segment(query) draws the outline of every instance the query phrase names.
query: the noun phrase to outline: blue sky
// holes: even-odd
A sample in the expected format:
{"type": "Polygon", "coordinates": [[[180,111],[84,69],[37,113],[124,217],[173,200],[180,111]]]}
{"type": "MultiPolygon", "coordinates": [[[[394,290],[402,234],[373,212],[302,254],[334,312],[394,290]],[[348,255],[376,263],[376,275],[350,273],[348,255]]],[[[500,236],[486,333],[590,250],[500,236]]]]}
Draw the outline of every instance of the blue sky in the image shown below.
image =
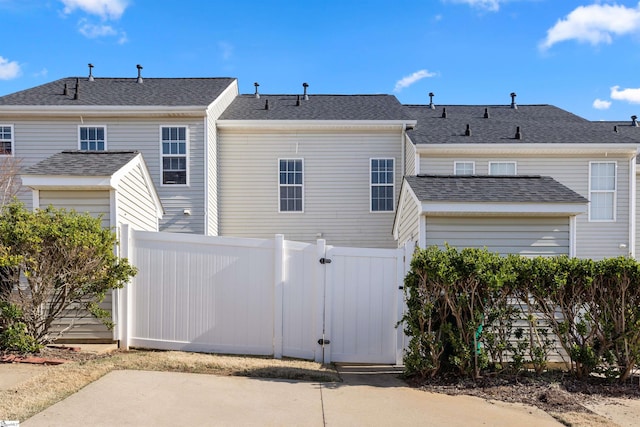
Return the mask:
{"type": "Polygon", "coordinates": [[[403,104],[428,104],[428,92],[435,92],[435,104],[509,104],[511,92],[517,92],[519,104],[552,104],[592,120],[628,120],[632,114],[640,115],[640,5],[637,1],[509,0],[372,0],[236,1],[110,0],[0,0],[3,34],[0,46],[0,96],[64,77],[88,75],[87,63],[93,63],[95,77],[136,77],[136,64],[142,64],[144,77],[238,77],[241,93],[253,93],[253,82],[259,82],[261,93],[301,93],[303,82],[309,82],[309,93],[394,93],[403,104]]]}

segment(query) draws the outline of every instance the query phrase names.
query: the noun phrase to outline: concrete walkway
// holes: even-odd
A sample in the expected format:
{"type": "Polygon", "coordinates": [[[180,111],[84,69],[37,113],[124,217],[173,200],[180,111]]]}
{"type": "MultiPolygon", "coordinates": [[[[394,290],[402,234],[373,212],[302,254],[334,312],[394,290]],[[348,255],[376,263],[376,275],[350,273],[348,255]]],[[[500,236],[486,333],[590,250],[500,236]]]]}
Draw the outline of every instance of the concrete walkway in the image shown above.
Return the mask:
{"type": "Polygon", "coordinates": [[[427,425],[434,426],[560,426],[557,422],[542,411],[522,406],[490,403],[474,397],[433,394],[407,388],[392,369],[388,374],[378,368],[341,367],[342,383],[322,383],[244,378],[167,372],[114,371],[75,394],[22,423],[23,427],[54,426],[174,426],[178,425],[245,426],[352,426],[356,425],[377,426],[427,425]]]}

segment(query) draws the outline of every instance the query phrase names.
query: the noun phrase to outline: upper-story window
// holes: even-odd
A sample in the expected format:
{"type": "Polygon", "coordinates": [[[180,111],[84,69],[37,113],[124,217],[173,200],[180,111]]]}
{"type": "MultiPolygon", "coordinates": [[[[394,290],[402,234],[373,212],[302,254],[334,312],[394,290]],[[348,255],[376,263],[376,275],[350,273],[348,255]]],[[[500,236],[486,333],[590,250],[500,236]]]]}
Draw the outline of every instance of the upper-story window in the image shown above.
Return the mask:
{"type": "Polygon", "coordinates": [[[304,180],[303,159],[279,159],[279,212],[303,212],[303,182],[304,180]]]}
{"type": "Polygon", "coordinates": [[[79,126],[79,149],[85,151],[102,151],[106,150],[106,130],[104,126],[79,126]]]}
{"type": "Polygon", "coordinates": [[[0,155],[13,155],[13,125],[0,125],[0,155]]]}
{"type": "Polygon", "coordinates": [[[162,174],[162,185],[187,185],[187,128],[183,126],[168,127],[162,126],[161,131],[162,174]]]}
{"type": "Polygon", "coordinates": [[[455,161],[454,164],[454,174],[457,175],[473,175],[475,172],[475,162],[471,161],[455,161]]]}
{"type": "Polygon", "coordinates": [[[489,162],[489,175],[516,175],[517,173],[516,162],[489,162]]]}
{"type": "Polygon", "coordinates": [[[615,221],[616,189],[616,162],[590,162],[589,191],[590,206],[589,211],[589,221],[615,221]]]}
{"type": "Polygon", "coordinates": [[[370,186],[371,212],[393,211],[394,207],[394,158],[383,158],[379,159],[370,159],[370,186]]]}

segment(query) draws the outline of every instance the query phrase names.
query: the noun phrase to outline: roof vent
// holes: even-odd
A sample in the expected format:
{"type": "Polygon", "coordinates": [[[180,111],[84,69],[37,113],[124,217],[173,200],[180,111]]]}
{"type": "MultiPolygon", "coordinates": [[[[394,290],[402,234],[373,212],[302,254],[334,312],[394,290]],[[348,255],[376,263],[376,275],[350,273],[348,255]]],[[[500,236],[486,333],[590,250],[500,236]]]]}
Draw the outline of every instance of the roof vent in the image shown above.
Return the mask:
{"type": "Polygon", "coordinates": [[[304,93],[303,94],[304,100],[309,100],[309,98],[307,92],[307,88],[309,87],[308,83],[304,82],[302,85],[304,89],[304,93]]]}
{"type": "Polygon", "coordinates": [[[521,140],[522,138],[522,134],[520,130],[520,126],[517,126],[516,130],[515,139],[517,140],[521,140]]]}
{"type": "Polygon", "coordinates": [[[470,125],[468,124],[466,125],[465,136],[471,136],[471,134],[470,125]]]}
{"type": "Polygon", "coordinates": [[[258,82],[255,82],[254,85],[255,89],[255,93],[254,95],[256,99],[259,99],[260,97],[260,95],[258,91],[258,87],[260,86],[258,82]]]}
{"type": "Polygon", "coordinates": [[[618,133],[618,126],[616,125],[614,125],[614,129],[613,129],[615,133],[618,133]]]}
{"type": "Polygon", "coordinates": [[[144,68],[139,64],[136,65],[138,71],[137,82],[138,83],[143,83],[143,79],[141,75],[141,70],[144,68]]]}
{"type": "Polygon", "coordinates": [[[68,91],[68,85],[65,81],[63,92],[63,95],[68,96],[69,92],[68,91]]]}
{"type": "Polygon", "coordinates": [[[512,109],[516,109],[518,108],[516,103],[515,100],[516,96],[517,96],[515,92],[512,92],[510,95],[512,99],[511,103],[511,107],[512,109]]]}
{"type": "Polygon", "coordinates": [[[76,79],[76,84],[74,96],[73,100],[78,100],[79,98],[79,79],[76,79]]]}
{"type": "Polygon", "coordinates": [[[485,108],[483,117],[486,119],[490,118],[490,117],[489,113],[488,108],[485,108]]]}
{"type": "Polygon", "coordinates": [[[640,126],[637,121],[637,117],[638,116],[634,115],[632,116],[631,117],[632,121],[631,126],[636,127],[640,126]]]}
{"type": "Polygon", "coordinates": [[[269,105],[268,98],[265,102],[265,108],[263,109],[268,110],[269,110],[269,105]]]}
{"type": "Polygon", "coordinates": [[[88,65],[89,69],[89,73],[88,80],[89,81],[93,82],[94,80],[93,73],[92,75],[92,70],[94,67],[94,65],[90,63],[88,65]]]}
{"type": "Polygon", "coordinates": [[[433,97],[435,96],[433,92],[430,92],[428,95],[430,99],[429,108],[431,109],[435,109],[435,105],[433,103],[433,97]]]}
{"type": "Polygon", "coordinates": [[[300,106],[301,105],[300,96],[299,94],[297,97],[296,104],[296,106],[300,106]]]}
{"type": "Polygon", "coordinates": [[[446,106],[445,108],[444,106],[442,112],[441,117],[443,118],[447,118],[446,106]]]}

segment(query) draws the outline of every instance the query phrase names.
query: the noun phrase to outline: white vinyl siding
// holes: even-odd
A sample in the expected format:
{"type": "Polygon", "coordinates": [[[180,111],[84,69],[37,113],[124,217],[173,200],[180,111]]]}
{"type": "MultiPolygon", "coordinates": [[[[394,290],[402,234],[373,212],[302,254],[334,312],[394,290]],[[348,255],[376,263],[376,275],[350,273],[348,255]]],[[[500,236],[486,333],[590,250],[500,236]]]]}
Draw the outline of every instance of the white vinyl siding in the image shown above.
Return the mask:
{"type": "Polygon", "coordinates": [[[371,197],[371,211],[376,212],[393,211],[394,207],[395,193],[394,189],[395,161],[392,157],[385,159],[370,159],[371,197]]]}
{"type": "MultiPolygon", "coordinates": [[[[517,161],[518,173],[522,175],[536,175],[549,176],[589,200],[589,162],[617,161],[617,175],[616,222],[592,222],[588,220],[588,214],[578,215],[576,219],[576,257],[599,259],[606,257],[614,257],[627,254],[626,249],[621,249],[620,244],[629,245],[629,157],[609,155],[603,157],[572,154],[534,157],[514,156],[502,156],[498,158],[494,156],[480,155],[475,156],[476,168],[476,175],[488,175],[488,161],[512,162],[517,161]]],[[[452,156],[431,156],[427,158],[422,155],[421,160],[421,170],[434,174],[446,175],[451,173],[451,162],[457,159],[452,156]]]]}
{"type": "MultiPolygon", "coordinates": [[[[407,242],[412,242],[419,243],[419,205],[409,192],[411,191],[405,188],[404,193],[404,204],[398,212],[400,215],[398,226],[398,247],[402,246],[407,242]]],[[[407,186],[405,181],[405,187],[407,186]]]]}
{"type": "Polygon", "coordinates": [[[188,185],[189,181],[188,166],[188,128],[181,126],[162,126],[160,130],[161,138],[162,174],[161,185],[188,185]]]}
{"type": "MultiPolygon", "coordinates": [[[[104,124],[108,129],[108,150],[136,150],[141,152],[164,208],[165,213],[160,222],[160,231],[204,234],[204,205],[205,201],[204,180],[204,116],[195,118],[173,119],[168,124],[166,120],[154,118],[145,119],[135,118],[122,118],[114,119],[95,117],[96,121],[104,124]],[[169,126],[188,126],[189,186],[160,185],[161,170],[160,123],[169,126]],[[185,208],[190,211],[192,215],[184,215],[185,208]]],[[[61,118],[38,121],[18,121],[14,122],[15,140],[20,142],[16,148],[16,157],[20,159],[21,167],[26,168],[52,155],[64,150],[77,150],[78,119],[61,118]]],[[[19,197],[30,209],[32,205],[32,193],[28,189],[20,193],[19,197]]]]}
{"type": "Polygon", "coordinates": [[[616,162],[590,162],[589,183],[589,221],[615,221],[616,181],[616,162]]]}
{"type": "Polygon", "coordinates": [[[516,162],[501,162],[489,161],[489,175],[503,175],[501,176],[510,175],[516,175],[517,173],[516,162]]]}
{"type": "Polygon", "coordinates": [[[78,149],[84,151],[103,151],[107,150],[106,130],[106,126],[78,126],[78,149]]]}
{"type": "Polygon", "coordinates": [[[447,244],[458,249],[467,248],[485,248],[489,251],[498,253],[502,255],[517,254],[528,257],[537,256],[548,256],[569,255],[569,217],[481,217],[468,216],[464,217],[427,217],[426,224],[426,246],[436,245],[442,248],[447,244]]]}
{"type": "Polygon", "coordinates": [[[87,213],[93,217],[101,217],[103,227],[108,228],[112,226],[110,223],[110,192],[106,190],[98,190],[94,191],[88,190],[70,190],[66,191],[54,190],[40,190],[39,197],[40,208],[45,208],[50,205],[58,208],[73,209],[80,213],[87,213]]]}
{"type": "Polygon", "coordinates": [[[279,202],[279,212],[303,212],[304,196],[304,172],[303,159],[278,159],[278,170],[279,182],[278,186],[279,202]]]}
{"type": "MultiPolygon", "coordinates": [[[[400,131],[298,130],[279,131],[275,130],[218,129],[219,152],[220,236],[271,238],[281,232],[287,240],[315,242],[318,237],[325,239],[329,245],[392,248],[397,247],[392,232],[394,212],[370,213],[370,158],[396,158],[400,149],[400,131]],[[277,159],[304,158],[304,215],[284,215],[279,213],[277,191],[278,186],[277,159]]],[[[395,161],[395,174],[401,174],[402,165],[395,161]]]]}
{"type": "Polygon", "coordinates": [[[407,138],[405,138],[405,172],[400,176],[407,175],[416,175],[416,152],[415,145],[407,138]]]}
{"type": "Polygon", "coordinates": [[[119,225],[125,223],[130,225],[132,229],[146,231],[158,231],[158,220],[156,212],[156,206],[152,197],[153,188],[149,188],[145,180],[139,165],[122,178],[116,193],[118,215],[117,219],[119,225]]]}
{"type": "Polygon", "coordinates": [[[475,175],[475,162],[471,161],[454,161],[454,175],[475,175]]]}
{"type": "Polygon", "coordinates": [[[0,156],[12,155],[14,152],[14,134],[13,125],[0,124],[0,156]]]}

